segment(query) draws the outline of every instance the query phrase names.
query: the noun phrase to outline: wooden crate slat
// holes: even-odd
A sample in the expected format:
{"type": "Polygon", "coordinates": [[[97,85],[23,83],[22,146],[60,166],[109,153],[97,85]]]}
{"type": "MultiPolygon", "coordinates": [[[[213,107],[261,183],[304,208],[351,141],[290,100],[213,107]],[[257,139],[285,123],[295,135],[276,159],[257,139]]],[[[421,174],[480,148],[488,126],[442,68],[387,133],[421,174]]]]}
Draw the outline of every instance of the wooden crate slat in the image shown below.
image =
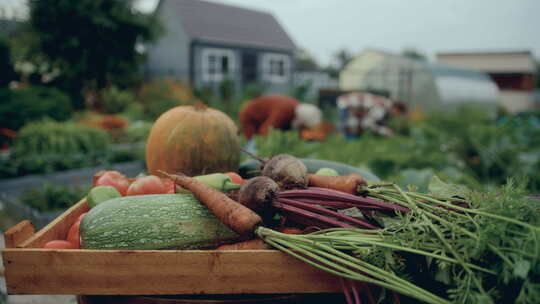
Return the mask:
{"type": "Polygon", "coordinates": [[[71,207],[42,229],[31,237],[19,245],[20,247],[27,248],[42,248],[48,241],[58,239],[65,239],[70,227],[81,214],[88,211],[89,207],[86,203],[86,199],[83,199],[71,207]]]}
{"type": "Polygon", "coordinates": [[[20,222],[14,226],[10,228],[4,233],[5,247],[8,248],[14,248],[16,247],[31,237],[35,233],[35,229],[31,222],[26,220],[20,222]]]}
{"type": "Polygon", "coordinates": [[[238,252],[234,251],[114,251],[27,249],[23,251],[15,249],[6,249],[3,254],[6,265],[6,285],[10,294],[93,294],[97,295],[132,294],[201,294],[274,293],[326,293],[339,291],[339,280],[334,277],[275,250],[247,251],[238,252]]]}

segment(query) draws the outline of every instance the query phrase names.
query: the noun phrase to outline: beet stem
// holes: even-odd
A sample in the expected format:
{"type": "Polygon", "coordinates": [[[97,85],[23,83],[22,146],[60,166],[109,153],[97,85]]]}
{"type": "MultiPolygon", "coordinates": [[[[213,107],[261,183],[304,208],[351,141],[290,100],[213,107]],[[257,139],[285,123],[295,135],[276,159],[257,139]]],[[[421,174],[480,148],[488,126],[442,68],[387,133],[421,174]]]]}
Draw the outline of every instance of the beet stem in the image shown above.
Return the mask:
{"type": "Polygon", "coordinates": [[[278,199],[279,202],[294,206],[300,208],[315,212],[327,214],[340,220],[346,221],[360,226],[365,228],[372,229],[379,229],[374,226],[359,219],[339,213],[335,211],[322,207],[317,206],[307,203],[300,202],[292,199],[280,198],[282,199],[278,199]]]}
{"type": "Polygon", "coordinates": [[[353,304],[350,293],[350,286],[346,283],[349,283],[345,280],[349,280],[342,277],[340,277],[340,284],[342,288],[343,293],[345,298],[346,304],[353,304]]]}
{"type": "Polygon", "coordinates": [[[371,198],[364,197],[360,197],[342,192],[334,190],[323,188],[314,187],[310,187],[306,189],[296,190],[289,190],[283,191],[278,194],[278,198],[284,197],[285,198],[312,197],[310,198],[323,198],[327,199],[347,202],[351,202],[359,204],[366,204],[374,206],[378,206],[385,209],[389,210],[393,210],[400,211],[405,213],[410,212],[408,208],[395,204],[388,202],[381,201],[371,198]]]}
{"type": "Polygon", "coordinates": [[[354,297],[354,300],[356,304],[362,304],[362,302],[360,298],[358,290],[358,285],[357,287],[356,281],[349,279],[351,287],[352,292],[354,297]]]}
{"type": "Polygon", "coordinates": [[[379,206],[373,206],[359,205],[354,203],[348,202],[339,201],[335,201],[323,199],[316,199],[304,197],[294,197],[295,200],[306,203],[313,204],[317,204],[323,206],[330,207],[336,209],[341,209],[352,208],[354,207],[359,209],[378,210],[387,210],[379,206]]]}
{"type": "Polygon", "coordinates": [[[316,219],[327,224],[332,225],[336,227],[347,228],[355,228],[352,225],[335,220],[326,216],[322,215],[309,211],[276,201],[272,201],[272,206],[278,209],[292,213],[310,218],[316,219]]]}

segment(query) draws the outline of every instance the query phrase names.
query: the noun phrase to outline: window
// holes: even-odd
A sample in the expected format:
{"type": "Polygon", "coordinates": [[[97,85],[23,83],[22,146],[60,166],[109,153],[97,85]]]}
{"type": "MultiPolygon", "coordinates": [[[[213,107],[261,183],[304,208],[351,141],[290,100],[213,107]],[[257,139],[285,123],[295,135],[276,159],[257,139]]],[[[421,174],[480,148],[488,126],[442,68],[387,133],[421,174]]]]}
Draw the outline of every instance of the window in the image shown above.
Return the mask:
{"type": "Polygon", "coordinates": [[[288,55],[272,53],[268,53],[263,55],[262,63],[263,71],[263,79],[270,82],[277,83],[284,83],[288,81],[290,72],[290,59],[288,55]]]}
{"type": "Polygon", "coordinates": [[[204,48],[201,53],[202,61],[202,77],[203,81],[212,82],[218,82],[223,80],[230,75],[234,66],[234,59],[235,59],[233,50],[213,48],[204,48]]]}

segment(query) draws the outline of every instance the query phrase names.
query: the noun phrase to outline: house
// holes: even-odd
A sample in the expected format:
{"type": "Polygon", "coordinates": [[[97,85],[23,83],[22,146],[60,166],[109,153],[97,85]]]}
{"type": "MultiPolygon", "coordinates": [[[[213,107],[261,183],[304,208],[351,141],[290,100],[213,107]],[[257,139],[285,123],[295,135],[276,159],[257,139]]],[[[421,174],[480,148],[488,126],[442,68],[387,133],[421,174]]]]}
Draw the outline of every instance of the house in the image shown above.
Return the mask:
{"type": "Polygon", "coordinates": [[[144,70],[148,77],[170,77],[188,81],[196,88],[217,88],[224,79],[233,80],[238,89],[250,83],[256,82],[264,85],[268,92],[279,93],[289,91],[293,78],[294,62],[293,57],[295,45],[285,30],[270,13],[228,5],[198,0],[161,0],[156,9],[156,14],[161,20],[166,32],[157,43],[147,48],[148,61],[144,70]]]}
{"type": "Polygon", "coordinates": [[[358,91],[371,92],[404,102],[411,108],[420,108],[424,110],[441,110],[465,104],[473,103],[495,109],[499,102],[499,92],[497,87],[487,74],[478,71],[425,61],[417,60],[375,49],[367,49],[351,60],[339,74],[339,89],[344,92],[358,91]]]}
{"type": "Polygon", "coordinates": [[[454,66],[477,70],[487,73],[497,85],[501,93],[501,103],[511,112],[518,112],[529,109],[534,107],[534,88],[536,73],[536,66],[534,58],[530,51],[515,51],[503,52],[492,51],[488,52],[444,52],[436,54],[436,57],[439,62],[454,66]]]}

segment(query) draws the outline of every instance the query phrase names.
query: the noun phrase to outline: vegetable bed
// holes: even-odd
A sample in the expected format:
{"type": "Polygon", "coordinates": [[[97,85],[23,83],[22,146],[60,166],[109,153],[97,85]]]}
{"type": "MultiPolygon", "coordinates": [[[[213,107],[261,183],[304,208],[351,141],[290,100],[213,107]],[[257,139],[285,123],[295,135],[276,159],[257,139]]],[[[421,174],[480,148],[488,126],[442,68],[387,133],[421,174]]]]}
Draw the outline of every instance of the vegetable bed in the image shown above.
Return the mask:
{"type": "Polygon", "coordinates": [[[7,290],[8,294],[60,294],[103,295],[214,294],[273,294],[306,293],[337,293],[341,291],[339,281],[335,277],[276,250],[219,251],[215,250],[102,250],[68,249],[41,249],[43,245],[49,241],[64,238],[71,226],[81,214],[89,210],[86,200],[82,200],[35,234],[31,222],[24,221],[5,231],[6,249],[2,250],[7,290]]]}

